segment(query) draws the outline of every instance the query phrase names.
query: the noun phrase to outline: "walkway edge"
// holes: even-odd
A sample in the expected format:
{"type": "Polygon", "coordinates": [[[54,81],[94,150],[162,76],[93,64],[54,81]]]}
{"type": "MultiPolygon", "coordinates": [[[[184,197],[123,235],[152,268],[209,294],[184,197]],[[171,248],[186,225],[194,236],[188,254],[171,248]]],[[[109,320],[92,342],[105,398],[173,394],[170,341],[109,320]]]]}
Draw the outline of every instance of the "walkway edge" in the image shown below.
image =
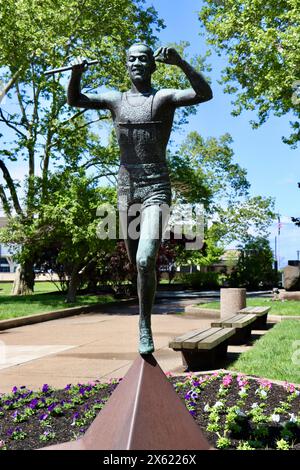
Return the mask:
{"type": "Polygon", "coordinates": [[[25,326],[37,323],[58,319],[80,314],[92,312],[99,312],[108,306],[111,307],[111,306],[116,307],[119,305],[124,305],[124,303],[131,304],[136,302],[138,300],[135,298],[131,298],[113,302],[89,305],[85,305],[58,310],[42,313],[2,320],[0,320],[0,331],[18,327],[25,326]]]}

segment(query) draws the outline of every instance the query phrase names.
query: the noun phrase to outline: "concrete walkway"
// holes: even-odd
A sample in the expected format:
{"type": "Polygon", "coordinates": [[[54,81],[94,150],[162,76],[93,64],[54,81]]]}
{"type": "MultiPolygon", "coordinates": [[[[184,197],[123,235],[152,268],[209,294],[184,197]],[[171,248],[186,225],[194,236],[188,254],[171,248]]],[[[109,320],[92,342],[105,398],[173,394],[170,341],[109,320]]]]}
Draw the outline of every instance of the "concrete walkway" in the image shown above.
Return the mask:
{"type": "MultiPolygon", "coordinates": [[[[127,306],[103,306],[103,312],[84,314],[11,329],[0,332],[0,393],[11,391],[12,387],[25,385],[33,389],[37,389],[46,383],[59,388],[69,383],[85,382],[97,379],[105,381],[110,378],[124,376],[137,355],[138,319],[138,304],[127,306]]],[[[174,294],[173,298],[159,293],[152,317],[153,332],[156,350],[154,355],[165,372],[169,371],[176,375],[184,372],[181,359],[181,354],[168,348],[168,344],[171,338],[194,329],[201,329],[210,326],[211,319],[201,319],[196,316],[182,314],[186,305],[207,300],[194,296],[174,294]]],[[[249,347],[229,346],[229,352],[237,354],[249,347]]]]}
{"type": "MultiPolygon", "coordinates": [[[[85,382],[97,379],[106,380],[112,377],[123,377],[137,355],[138,317],[138,304],[120,307],[105,306],[102,313],[90,313],[7,330],[0,332],[0,392],[8,392],[15,386],[25,385],[31,388],[36,389],[47,383],[55,387],[63,387],[69,383],[85,382]]],[[[199,302],[199,298],[178,298],[175,294],[174,299],[158,299],[152,317],[153,331],[156,349],[155,356],[164,371],[179,373],[183,372],[181,355],[168,348],[169,341],[172,337],[183,333],[191,329],[209,327],[210,321],[182,315],[175,312],[182,312],[187,304],[199,302]]]]}

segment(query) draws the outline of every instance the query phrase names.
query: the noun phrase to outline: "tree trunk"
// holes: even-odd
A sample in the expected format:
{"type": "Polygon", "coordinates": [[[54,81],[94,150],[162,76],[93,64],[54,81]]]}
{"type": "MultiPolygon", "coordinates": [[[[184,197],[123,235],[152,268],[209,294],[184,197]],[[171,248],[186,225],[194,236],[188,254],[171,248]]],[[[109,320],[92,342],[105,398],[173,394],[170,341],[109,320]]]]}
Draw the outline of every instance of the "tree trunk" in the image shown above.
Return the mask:
{"type": "Polygon", "coordinates": [[[80,276],[76,266],[76,268],[73,269],[70,279],[68,289],[66,300],[67,303],[74,303],[76,300],[76,295],[77,291],[80,281],[80,276]]]}
{"type": "Polygon", "coordinates": [[[29,295],[33,293],[34,287],[34,280],[35,276],[33,267],[33,263],[30,261],[28,261],[23,264],[18,266],[15,274],[15,278],[12,290],[12,295],[29,295]]]}

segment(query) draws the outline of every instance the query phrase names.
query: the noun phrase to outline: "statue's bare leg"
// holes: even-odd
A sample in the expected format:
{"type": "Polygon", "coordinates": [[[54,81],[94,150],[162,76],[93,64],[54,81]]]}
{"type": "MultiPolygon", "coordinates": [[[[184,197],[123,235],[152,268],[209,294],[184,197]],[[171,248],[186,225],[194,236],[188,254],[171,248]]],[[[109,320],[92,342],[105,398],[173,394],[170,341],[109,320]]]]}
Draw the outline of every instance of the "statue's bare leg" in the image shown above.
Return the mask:
{"type": "Polygon", "coordinates": [[[139,309],[140,313],[139,326],[140,335],[139,350],[140,354],[149,354],[154,351],[154,347],[151,328],[151,314],[155,296],[156,286],[156,260],[162,236],[162,215],[158,205],[153,205],[144,208],[142,215],[140,236],[136,258],[137,269],[138,273],[137,283],[139,302],[139,309]]]}

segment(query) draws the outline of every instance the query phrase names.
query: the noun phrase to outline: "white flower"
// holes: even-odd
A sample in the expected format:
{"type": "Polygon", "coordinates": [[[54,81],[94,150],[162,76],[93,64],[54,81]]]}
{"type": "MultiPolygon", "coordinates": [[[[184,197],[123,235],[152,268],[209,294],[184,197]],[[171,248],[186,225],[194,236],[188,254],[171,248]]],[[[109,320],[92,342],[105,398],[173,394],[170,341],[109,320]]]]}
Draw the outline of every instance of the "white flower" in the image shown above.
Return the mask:
{"type": "Polygon", "coordinates": [[[264,390],[260,390],[259,393],[261,397],[267,397],[267,392],[264,390]]]}
{"type": "Polygon", "coordinates": [[[221,401],[217,401],[214,406],[215,408],[222,407],[223,406],[223,402],[221,401]]]}
{"type": "Polygon", "coordinates": [[[275,414],[271,415],[271,420],[276,423],[279,423],[280,419],[280,415],[278,414],[275,414]]]}
{"type": "Polygon", "coordinates": [[[0,440],[0,449],[5,446],[5,442],[2,440],[0,440]]]}
{"type": "Polygon", "coordinates": [[[239,390],[239,395],[241,395],[247,393],[246,389],[244,388],[246,387],[241,387],[240,392],[239,390]]]}
{"type": "Polygon", "coordinates": [[[257,408],[258,406],[258,405],[256,402],[252,404],[251,407],[253,409],[257,408]]]}
{"type": "Polygon", "coordinates": [[[210,411],[210,407],[208,403],[204,406],[204,412],[209,412],[210,411]]]}
{"type": "Polygon", "coordinates": [[[295,396],[299,396],[300,394],[300,390],[296,389],[294,393],[297,395],[295,396]]]}
{"type": "Polygon", "coordinates": [[[239,408],[237,409],[236,410],[236,414],[241,417],[246,417],[246,414],[239,408]]]}
{"type": "Polygon", "coordinates": [[[290,413],[290,419],[289,421],[293,423],[296,423],[297,422],[297,418],[295,414],[294,413],[290,413]]]}

